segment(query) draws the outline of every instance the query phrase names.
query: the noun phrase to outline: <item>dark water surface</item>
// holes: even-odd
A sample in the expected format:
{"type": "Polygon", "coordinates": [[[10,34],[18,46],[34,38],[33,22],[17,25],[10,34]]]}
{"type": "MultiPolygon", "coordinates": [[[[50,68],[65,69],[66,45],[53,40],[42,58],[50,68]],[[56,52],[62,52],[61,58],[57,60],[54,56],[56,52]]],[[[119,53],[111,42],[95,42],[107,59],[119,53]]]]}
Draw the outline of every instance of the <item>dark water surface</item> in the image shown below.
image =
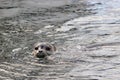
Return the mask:
{"type": "Polygon", "coordinates": [[[119,25],[120,21],[120,1],[116,0],[0,0],[0,58],[0,80],[119,80],[120,68],[120,49],[119,51],[120,45],[120,29],[119,25]],[[43,61],[44,63],[39,62],[38,59],[34,58],[31,53],[32,51],[32,46],[39,41],[43,41],[53,43],[56,45],[58,50],[54,56],[53,54],[54,60],[52,63],[47,63],[43,61]]]}

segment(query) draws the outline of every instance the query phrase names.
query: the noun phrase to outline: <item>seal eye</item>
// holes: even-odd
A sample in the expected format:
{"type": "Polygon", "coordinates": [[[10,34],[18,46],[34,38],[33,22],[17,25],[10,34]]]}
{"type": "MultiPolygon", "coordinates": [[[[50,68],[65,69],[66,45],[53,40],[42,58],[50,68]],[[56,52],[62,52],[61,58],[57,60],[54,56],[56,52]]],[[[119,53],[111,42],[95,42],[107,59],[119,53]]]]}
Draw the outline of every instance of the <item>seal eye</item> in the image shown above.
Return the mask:
{"type": "Polygon", "coordinates": [[[35,50],[38,50],[38,47],[35,47],[35,50]]]}
{"type": "Polygon", "coordinates": [[[50,48],[48,47],[44,48],[48,51],[50,51],[50,48]]]}

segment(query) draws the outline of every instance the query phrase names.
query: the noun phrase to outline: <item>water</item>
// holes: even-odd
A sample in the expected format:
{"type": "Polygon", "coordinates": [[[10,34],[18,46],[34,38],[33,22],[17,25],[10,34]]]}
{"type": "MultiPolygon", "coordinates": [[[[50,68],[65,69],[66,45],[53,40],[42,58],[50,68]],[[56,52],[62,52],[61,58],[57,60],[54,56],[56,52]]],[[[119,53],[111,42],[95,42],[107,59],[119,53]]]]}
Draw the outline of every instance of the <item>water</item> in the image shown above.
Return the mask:
{"type": "Polygon", "coordinates": [[[33,0],[35,1],[29,0],[1,0],[0,3],[0,45],[1,43],[0,50],[0,80],[111,80],[115,79],[118,80],[120,79],[119,75],[120,71],[119,67],[120,65],[119,51],[120,45],[119,38],[120,30],[119,26],[120,16],[119,18],[120,7],[119,5],[120,1],[116,0],[86,0],[59,0],[61,1],[55,0],[33,0]],[[43,61],[44,63],[39,62],[37,58],[33,57],[31,53],[32,49],[34,43],[39,42],[43,41],[53,43],[56,45],[58,50],[54,56],[53,54],[54,60],[52,63],[47,63],[43,61]]]}

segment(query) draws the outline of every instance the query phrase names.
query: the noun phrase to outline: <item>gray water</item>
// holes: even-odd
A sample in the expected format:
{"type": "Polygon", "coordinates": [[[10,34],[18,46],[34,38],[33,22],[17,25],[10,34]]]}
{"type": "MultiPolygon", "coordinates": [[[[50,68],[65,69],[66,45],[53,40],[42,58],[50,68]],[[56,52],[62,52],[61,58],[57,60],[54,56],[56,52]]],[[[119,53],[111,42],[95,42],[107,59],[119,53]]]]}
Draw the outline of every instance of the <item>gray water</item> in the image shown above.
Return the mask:
{"type": "Polygon", "coordinates": [[[0,58],[0,80],[119,80],[120,68],[120,49],[119,51],[120,45],[120,29],[119,25],[120,21],[120,1],[116,0],[0,0],[0,58]],[[37,42],[48,42],[53,43],[57,46],[57,51],[55,55],[52,55],[54,58],[52,62],[40,61],[32,55],[33,45],[37,42]]]}

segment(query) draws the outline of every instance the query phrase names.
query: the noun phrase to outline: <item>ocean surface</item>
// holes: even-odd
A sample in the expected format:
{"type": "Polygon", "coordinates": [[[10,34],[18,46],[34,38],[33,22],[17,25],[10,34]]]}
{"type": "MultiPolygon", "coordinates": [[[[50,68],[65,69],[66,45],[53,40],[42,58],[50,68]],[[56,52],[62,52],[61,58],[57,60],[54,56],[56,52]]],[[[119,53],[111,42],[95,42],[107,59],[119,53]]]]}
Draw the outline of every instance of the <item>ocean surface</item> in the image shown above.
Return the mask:
{"type": "Polygon", "coordinates": [[[120,0],[0,0],[0,58],[0,80],[119,80],[120,78],[120,13],[120,0]],[[57,47],[57,51],[55,55],[52,55],[54,58],[53,62],[40,61],[32,55],[33,45],[37,42],[48,42],[53,44],[57,47]]]}

